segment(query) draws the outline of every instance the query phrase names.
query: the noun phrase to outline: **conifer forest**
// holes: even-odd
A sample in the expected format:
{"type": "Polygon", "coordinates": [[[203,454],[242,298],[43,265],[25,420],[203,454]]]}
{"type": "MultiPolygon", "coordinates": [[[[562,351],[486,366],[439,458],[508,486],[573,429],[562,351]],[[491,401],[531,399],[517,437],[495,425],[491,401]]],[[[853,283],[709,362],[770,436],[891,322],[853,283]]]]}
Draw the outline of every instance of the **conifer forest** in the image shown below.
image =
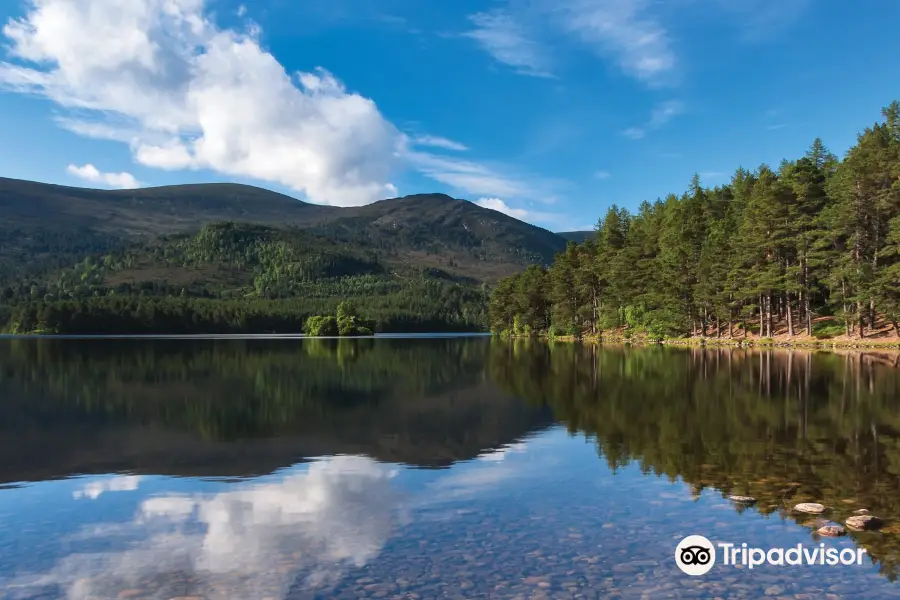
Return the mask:
{"type": "Polygon", "coordinates": [[[778,336],[841,337],[900,337],[900,103],[894,102],[882,110],[883,120],[864,129],[842,159],[831,153],[821,139],[816,139],[802,157],[752,169],[738,168],[727,184],[706,188],[695,174],[687,192],[643,203],[634,212],[613,206],[598,221],[595,235],[581,243],[570,242],[549,268],[535,265],[498,283],[491,296],[489,316],[493,332],[514,335],[603,335],[614,331],[660,338],[689,336],[774,338],[778,336]]]}

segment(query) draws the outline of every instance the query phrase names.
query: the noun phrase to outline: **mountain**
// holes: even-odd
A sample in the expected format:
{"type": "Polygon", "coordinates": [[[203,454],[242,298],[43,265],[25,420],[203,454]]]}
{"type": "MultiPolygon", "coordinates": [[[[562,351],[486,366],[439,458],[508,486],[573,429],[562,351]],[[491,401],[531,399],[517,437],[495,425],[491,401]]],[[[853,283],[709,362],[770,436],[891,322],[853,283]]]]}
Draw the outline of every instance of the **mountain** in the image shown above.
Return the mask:
{"type": "Polygon", "coordinates": [[[303,226],[316,222],[325,215],[339,209],[305,203],[285,195],[248,185],[224,183],[177,185],[128,190],[103,190],[72,187],[6,178],[0,178],[0,227],[70,231],[74,229],[89,228],[97,232],[129,236],[194,230],[206,223],[217,221],[244,221],[256,223],[303,226]]]}
{"type": "Polygon", "coordinates": [[[570,232],[558,232],[554,234],[568,241],[573,241],[577,243],[582,243],[589,239],[593,239],[596,233],[595,231],[572,231],[570,232]]]}
{"type": "Polygon", "coordinates": [[[103,190],[69,187],[0,177],[0,255],[21,264],[38,258],[69,253],[82,254],[116,247],[121,241],[197,231],[207,223],[230,221],[300,228],[330,239],[394,252],[422,265],[447,269],[459,275],[490,282],[534,262],[550,264],[556,252],[565,248],[565,240],[548,231],[478,205],[441,194],[423,194],[384,200],[362,207],[341,208],[309,204],[279,193],[252,186],[226,183],[180,185],[127,190],[103,190]]]}
{"type": "Polygon", "coordinates": [[[383,200],[363,207],[341,208],[314,205],[253,186],[230,184],[200,184],[113,191],[77,188],[0,178],[0,331],[75,333],[210,333],[297,332],[309,316],[333,314],[340,300],[354,300],[362,318],[376,321],[379,331],[484,330],[488,302],[484,287],[531,264],[549,264],[566,245],[565,238],[495,211],[442,194],[423,194],[383,200]]]}

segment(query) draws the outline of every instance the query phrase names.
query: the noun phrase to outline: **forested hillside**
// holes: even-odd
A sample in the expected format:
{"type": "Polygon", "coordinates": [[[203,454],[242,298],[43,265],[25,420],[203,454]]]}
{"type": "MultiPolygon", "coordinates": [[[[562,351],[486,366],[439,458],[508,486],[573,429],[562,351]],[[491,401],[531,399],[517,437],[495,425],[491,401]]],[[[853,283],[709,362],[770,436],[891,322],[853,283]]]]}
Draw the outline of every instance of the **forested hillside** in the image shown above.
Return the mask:
{"type": "Polygon", "coordinates": [[[205,225],[218,222],[235,222],[301,229],[336,242],[349,243],[374,250],[385,259],[444,269],[461,276],[493,282],[532,263],[550,264],[555,253],[565,248],[566,239],[548,231],[470,202],[441,194],[422,194],[384,200],[366,206],[342,208],[309,204],[269,190],[238,184],[197,184],[125,190],[95,190],[0,178],[0,279],[30,277],[36,269],[67,266],[84,259],[86,255],[101,253],[138,241],[145,242],[161,236],[196,232],[205,225]]]}
{"type": "Polygon", "coordinates": [[[688,192],[641,204],[635,213],[614,206],[598,221],[596,238],[570,244],[549,269],[534,265],[521,274],[502,280],[492,295],[490,314],[492,330],[517,335],[544,332],[575,335],[601,333],[614,329],[657,336],[803,335],[815,337],[900,335],[900,103],[895,102],[882,111],[884,120],[865,129],[841,161],[817,138],[803,157],[783,161],[776,169],[764,164],[755,170],[738,169],[729,184],[707,189],[695,175],[688,192]]]}
{"type": "Polygon", "coordinates": [[[364,318],[376,321],[379,331],[480,330],[485,327],[487,296],[479,283],[434,268],[383,262],[375,251],[330,241],[301,230],[227,222],[209,224],[193,235],[180,234],[91,256],[67,268],[47,270],[24,280],[10,280],[0,291],[0,318],[9,332],[78,333],[300,333],[308,316],[332,313],[340,300],[356,299],[364,318]]]}
{"type": "Polygon", "coordinates": [[[75,188],[0,178],[0,331],[23,333],[233,333],[300,332],[309,316],[333,314],[340,301],[355,299],[363,321],[375,321],[378,331],[482,331],[487,329],[487,286],[531,264],[549,264],[566,243],[561,236],[475,204],[436,193],[384,200],[364,207],[340,208],[313,205],[263,189],[237,184],[202,184],[115,191],[75,188]]]}

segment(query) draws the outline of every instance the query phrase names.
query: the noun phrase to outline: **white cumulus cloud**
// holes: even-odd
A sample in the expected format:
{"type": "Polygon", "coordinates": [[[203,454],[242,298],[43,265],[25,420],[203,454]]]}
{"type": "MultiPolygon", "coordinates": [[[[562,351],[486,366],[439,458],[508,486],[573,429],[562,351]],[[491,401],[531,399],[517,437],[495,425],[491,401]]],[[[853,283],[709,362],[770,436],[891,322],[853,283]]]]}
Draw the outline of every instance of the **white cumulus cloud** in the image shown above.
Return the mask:
{"type": "Polygon", "coordinates": [[[523,208],[518,208],[511,206],[501,198],[493,197],[484,197],[475,201],[476,204],[482,207],[500,212],[514,218],[531,223],[535,223],[547,225],[559,225],[567,221],[563,216],[557,213],[539,211],[523,208]]]}
{"type": "Polygon", "coordinates": [[[482,198],[476,201],[479,206],[500,212],[509,216],[522,220],[524,220],[529,217],[529,211],[522,209],[516,209],[509,206],[501,198],[482,198]]]}
{"type": "Polygon", "coordinates": [[[44,96],[69,113],[59,121],[80,134],[127,141],[136,162],[161,169],[203,169],[285,185],[306,195],[311,201],[336,205],[358,205],[397,193],[390,181],[403,136],[381,114],[373,101],[349,90],[325,69],[292,75],[260,44],[257,26],[243,32],[219,28],[207,14],[202,0],[30,0],[25,16],[9,20],[3,29],[11,60],[0,62],[0,89],[44,96]]]}
{"type": "Polygon", "coordinates": [[[89,163],[79,167],[73,164],[68,165],[67,172],[72,175],[87,181],[119,189],[132,189],[140,187],[140,184],[131,173],[123,172],[114,173],[112,172],[101,172],[92,164],[89,163]]]}

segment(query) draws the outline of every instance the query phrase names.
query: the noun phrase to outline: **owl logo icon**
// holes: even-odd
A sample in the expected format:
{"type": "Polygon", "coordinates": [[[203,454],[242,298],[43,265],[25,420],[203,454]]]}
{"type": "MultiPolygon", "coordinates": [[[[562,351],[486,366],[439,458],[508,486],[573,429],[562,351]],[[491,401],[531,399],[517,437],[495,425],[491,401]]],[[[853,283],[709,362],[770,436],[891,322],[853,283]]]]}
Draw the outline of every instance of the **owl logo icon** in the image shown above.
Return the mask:
{"type": "Polygon", "coordinates": [[[680,570],[686,574],[694,576],[704,575],[711,570],[715,563],[715,549],[713,545],[706,537],[698,535],[690,535],[681,540],[675,550],[675,557],[676,563],[680,570]]]}

